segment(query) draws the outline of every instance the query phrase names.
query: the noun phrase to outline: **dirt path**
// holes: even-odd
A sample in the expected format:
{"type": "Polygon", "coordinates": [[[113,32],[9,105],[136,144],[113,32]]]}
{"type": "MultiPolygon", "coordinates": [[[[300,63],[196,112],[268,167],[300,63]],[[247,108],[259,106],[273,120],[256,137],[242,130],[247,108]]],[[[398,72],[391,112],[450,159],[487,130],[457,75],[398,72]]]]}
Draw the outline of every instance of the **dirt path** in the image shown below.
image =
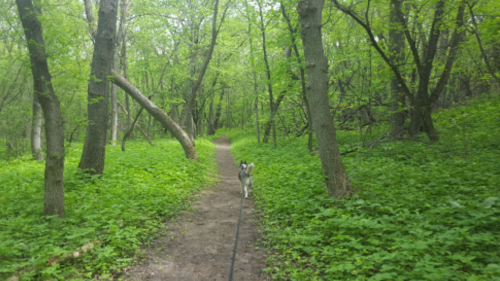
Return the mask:
{"type": "MultiPolygon", "coordinates": [[[[178,221],[168,226],[168,235],[157,240],[146,250],[146,260],[142,265],[132,268],[124,280],[173,280],[198,281],[228,280],[232,257],[240,204],[240,191],[239,182],[237,177],[238,169],[229,153],[230,144],[226,136],[214,141],[217,145],[217,158],[220,177],[220,181],[215,188],[202,191],[199,198],[199,203],[194,205],[194,211],[183,214],[178,221]]],[[[243,216],[240,228],[238,248],[233,281],[254,281],[266,280],[265,275],[261,273],[265,260],[263,250],[256,250],[256,245],[259,235],[253,222],[253,201],[251,197],[244,202],[243,216]]]]}

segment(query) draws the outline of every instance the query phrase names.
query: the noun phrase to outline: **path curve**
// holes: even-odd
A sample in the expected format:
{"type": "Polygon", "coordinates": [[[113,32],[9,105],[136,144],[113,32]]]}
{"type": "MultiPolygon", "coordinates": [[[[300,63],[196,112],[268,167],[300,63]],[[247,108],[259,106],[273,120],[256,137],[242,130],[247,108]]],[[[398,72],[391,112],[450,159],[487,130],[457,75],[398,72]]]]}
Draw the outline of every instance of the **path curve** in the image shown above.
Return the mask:
{"type": "MultiPolygon", "coordinates": [[[[217,145],[216,157],[220,176],[220,180],[215,188],[211,188],[201,191],[197,203],[193,206],[194,211],[183,213],[177,222],[168,225],[167,236],[156,240],[152,244],[146,251],[146,259],[144,263],[129,270],[123,280],[131,280],[216,281],[228,280],[232,257],[240,204],[240,191],[239,182],[237,177],[238,169],[229,153],[230,144],[228,138],[224,136],[214,141],[217,145]]],[[[240,228],[238,248],[233,281],[259,281],[267,279],[261,270],[265,267],[265,259],[263,250],[256,249],[256,245],[259,235],[253,222],[255,218],[253,214],[253,200],[251,198],[244,201],[243,217],[240,228]]]]}

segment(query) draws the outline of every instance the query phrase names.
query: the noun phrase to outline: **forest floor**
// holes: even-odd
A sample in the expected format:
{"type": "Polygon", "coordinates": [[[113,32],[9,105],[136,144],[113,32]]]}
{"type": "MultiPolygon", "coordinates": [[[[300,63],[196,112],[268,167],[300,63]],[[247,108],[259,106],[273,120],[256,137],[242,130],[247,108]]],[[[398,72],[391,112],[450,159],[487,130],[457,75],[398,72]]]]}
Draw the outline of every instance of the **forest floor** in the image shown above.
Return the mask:
{"type": "MultiPolygon", "coordinates": [[[[168,230],[167,235],[154,240],[149,247],[145,249],[145,260],[139,265],[128,270],[123,280],[182,280],[197,281],[228,280],[229,276],[240,207],[240,185],[237,175],[238,169],[229,153],[230,144],[226,136],[213,141],[217,144],[217,162],[220,178],[216,186],[201,191],[192,211],[188,211],[181,215],[176,222],[167,224],[168,230]]],[[[257,246],[259,235],[253,211],[253,200],[251,196],[244,203],[233,280],[238,281],[267,280],[262,270],[265,266],[265,260],[263,248],[257,246]]]]}

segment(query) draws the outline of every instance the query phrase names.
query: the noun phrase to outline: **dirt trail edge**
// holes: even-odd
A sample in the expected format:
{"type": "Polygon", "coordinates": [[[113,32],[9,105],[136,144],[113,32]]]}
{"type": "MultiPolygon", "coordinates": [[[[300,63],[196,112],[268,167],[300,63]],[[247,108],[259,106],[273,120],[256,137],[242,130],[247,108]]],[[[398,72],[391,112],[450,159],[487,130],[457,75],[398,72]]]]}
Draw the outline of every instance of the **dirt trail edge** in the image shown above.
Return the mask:
{"type": "MultiPolygon", "coordinates": [[[[200,192],[198,202],[193,206],[194,211],[186,212],[180,216],[177,222],[169,224],[167,235],[154,241],[146,251],[146,260],[142,264],[129,270],[127,275],[123,276],[124,280],[175,280],[198,281],[228,280],[232,257],[241,199],[239,181],[237,177],[238,169],[229,153],[230,144],[226,136],[213,141],[217,144],[217,162],[220,175],[220,180],[215,188],[210,188],[200,192]]],[[[256,250],[256,243],[259,237],[254,221],[253,206],[253,200],[250,196],[244,203],[233,281],[258,281],[267,279],[262,270],[265,265],[264,250],[256,250]]]]}

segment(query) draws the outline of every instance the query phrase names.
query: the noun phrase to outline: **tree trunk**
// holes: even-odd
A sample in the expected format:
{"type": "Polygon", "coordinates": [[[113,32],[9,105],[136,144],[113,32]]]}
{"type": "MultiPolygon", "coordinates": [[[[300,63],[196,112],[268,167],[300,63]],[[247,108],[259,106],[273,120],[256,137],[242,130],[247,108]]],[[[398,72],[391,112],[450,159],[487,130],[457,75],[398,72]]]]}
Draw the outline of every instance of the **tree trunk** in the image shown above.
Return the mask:
{"type": "MultiPolygon", "coordinates": [[[[422,131],[425,131],[431,141],[437,141],[438,137],[437,132],[434,127],[431,116],[432,110],[429,95],[429,87],[433,64],[437,51],[437,46],[440,34],[441,22],[443,18],[445,2],[444,0],[439,0],[436,4],[433,20],[429,34],[429,38],[427,43],[427,47],[423,54],[423,58],[420,62],[416,49],[414,47],[414,57],[417,62],[419,81],[416,95],[413,105],[412,103],[411,118],[409,128],[409,133],[412,138],[422,131]]],[[[410,38],[409,32],[406,38],[410,38]]],[[[409,39],[409,42],[413,42],[413,39],[409,39]]],[[[401,12],[401,10],[396,11],[401,12]]]]}
{"type": "Polygon", "coordinates": [[[188,135],[184,132],[180,126],[176,123],[166,114],[154,104],[146,97],[135,87],[128,81],[123,77],[119,75],[116,71],[112,71],[112,75],[114,76],[113,82],[121,88],[135,100],[145,109],[168,130],[172,133],[176,139],[180,142],[185,152],[185,154],[188,159],[192,159],[196,161],[199,161],[194,147],[188,135]]]}
{"type": "Polygon", "coordinates": [[[105,152],[108,121],[109,90],[110,86],[108,77],[112,68],[114,55],[118,0],[101,0],[99,6],[98,28],[97,31],[88,90],[88,117],[89,121],[79,168],[86,170],[93,174],[102,174],[104,169],[105,159],[105,152]]]}
{"type": "Polygon", "coordinates": [[[195,127],[193,115],[193,111],[195,110],[196,98],[196,93],[195,93],[190,92],[188,100],[186,104],[186,108],[184,110],[185,112],[184,125],[186,129],[188,135],[192,143],[195,144],[194,140],[195,138],[195,127]]]}
{"type": "Polygon", "coordinates": [[[45,190],[44,195],[44,215],[57,215],[62,218],[64,215],[64,177],[63,179],[65,154],[64,147],[64,132],[63,121],[59,101],[55,93],[51,83],[51,76],[49,72],[46,55],[41,23],[39,22],[31,0],[16,0],[19,14],[26,37],[29,52],[34,85],[34,90],[42,109],[45,122],[45,132],[47,147],[44,181],[45,190]]]}
{"type": "Polygon", "coordinates": [[[38,98],[36,93],[33,98],[33,111],[32,115],[31,134],[31,147],[33,158],[39,161],[43,161],[44,157],[42,149],[42,141],[41,137],[42,133],[42,109],[40,103],[38,102],[38,98]]]}
{"type": "Polygon", "coordinates": [[[274,106],[271,110],[271,115],[270,119],[266,122],[265,127],[263,141],[265,143],[267,143],[270,135],[271,129],[273,129],[273,140],[275,145],[276,143],[276,136],[274,120],[275,120],[276,114],[280,104],[284,98],[286,92],[282,92],[278,97],[278,98],[274,104],[274,106]]]}
{"type": "MultiPolygon", "coordinates": [[[[259,118],[258,101],[258,94],[257,90],[258,86],[257,81],[257,74],[255,68],[255,64],[253,59],[251,59],[251,63],[253,78],[254,86],[255,104],[254,102],[255,113],[256,123],[255,123],[257,142],[259,145],[260,141],[259,118]]],[[[248,32],[250,49],[251,57],[253,57],[253,52],[254,54],[253,48],[251,32],[251,22],[249,22],[248,25],[248,32]]],[[[246,6],[246,7],[248,11],[248,5],[246,0],[245,2],[246,6]]]]}
{"type": "MultiPolygon", "coordinates": [[[[121,0],[120,9],[120,17],[119,30],[117,35],[116,46],[114,51],[113,64],[113,69],[118,71],[119,67],[119,48],[121,44],[125,45],[126,43],[125,37],[126,32],[125,27],[128,4],[127,6],[127,0],[121,0]]],[[[111,97],[112,110],[111,131],[111,145],[116,145],[118,138],[118,109],[117,88],[115,84],[112,84],[111,97]]]]}
{"type": "MultiPolygon", "coordinates": [[[[260,25],[262,40],[262,48],[263,54],[266,70],[267,84],[269,95],[270,107],[271,117],[268,122],[270,126],[275,127],[274,116],[275,115],[273,110],[274,108],[274,104],[273,89],[271,79],[271,73],[269,64],[268,60],[266,44],[266,33],[262,10],[262,4],[263,3],[259,2],[260,25]]],[[[266,124],[266,129],[264,133],[263,140],[264,143],[268,143],[270,131],[270,127],[268,131],[266,124]]],[[[276,145],[275,130],[273,135],[274,145],[276,145]]]]}
{"type": "Polygon", "coordinates": [[[213,135],[215,134],[214,125],[214,118],[213,101],[214,100],[213,96],[212,96],[209,107],[209,114],[207,124],[207,135],[213,135]]]}
{"type": "Polygon", "coordinates": [[[467,3],[471,17],[475,30],[475,34],[481,54],[486,65],[488,71],[498,84],[500,87],[500,78],[495,72],[495,70],[491,65],[484,49],[481,41],[479,28],[476,20],[476,16],[474,14],[473,9],[473,5],[467,2],[467,3]]]}
{"type": "Polygon", "coordinates": [[[428,136],[429,140],[434,141],[438,141],[438,135],[436,130],[433,124],[431,115],[432,111],[432,104],[428,100],[429,98],[426,90],[424,93],[420,92],[425,90],[423,89],[418,89],[417,96],[412,106],[411,115],[411,119],[409,127],[409,133],[411,137],[415,137],[419,132],[425,132],[428,136]]]}
{"type": "MultiPolygon", "coordinates": [[[[254,86],[255,104],[254,102],[255,114],[256,121],[255,125],[256,131],[257,143],[260,144],[260,138],[259,119],[258,98],[258,94],[257,90],[258,86],[257,81],[257,74],[255,68],[255,63],[253,59],[251,59],[251,63],[253,78],[254,86]]],[[[248,23],[248,34],[250,51],[251,57],[253,57],[254,51],[252,41],[251,31],[251,27],[252,25],[250,21],[248,23]]],[[[249,1],[245,0],[245,6],[248,13],[249,11],[248,6],[248,2],[249,1]]]]}
{"type": "Polygon", "coordinates": [[[401,5],[393,5],[395,14],[398,19],[412,55],[414,64],[418,74],[418,86],[416,95],[415,97],[402,76],[397,66],[392,62],[379,45],[372,31],[367,11],[363,20],[358,14],[350,8],[343,6],[336,0],[331,0],[337,8],[351,17],[366,30],[372,44],[383,59],[393,72],[410,103],[412,107],[411,118],[409,128],[409,133],[412,138],[422,130],[426,133],[431,141],[436,141],[438,136],[433,124],[431,116],[433,103],[436,101],[446,85],[455,59],[460,41],[460,35],[463,25],[463,17],[465,4],[465,0],[461,1],[458,9],[455,30],[451,40],[449,53],[443,70],[435,87],[429,96],[429,88],[433,65],[434,60],[437,52],[437,47],[440,36],[440,32],[443,28],[442,23],[443,19],[446,15],[445,10],[446,0],[439,0],[435,2],[433,21],[430,27],[427,40],[425,34],[419,33],[421,35],[419,39],[423,43],[418,43],[413,37],[407,23],[408,17],[404,15],[401,5]],[[424,50],[420,54],[418,48],[419,44],[424,46],[424,50]]]}
{"type": "MultiPolygon", "coordinates": [[[[260,128],[259,121],[259,112],[258,103],[259,101],[258,96],[258,92],[256,95],[254,107],[255,107],[255,112],[256,122],[255,127],[256,125],[256,131],[257,143],[260,144],[260,131],[259,126],[260,128]]],[[[254,90],[256,91],[257,86],[255,82],[255,88],[254,90]]],[[[255,72],[254,74],[254,79],[255,77],[255,72]]],[[[254,82],[256,81],[255,79],[254,82]]]]}
{"type": "MultiPolygon", "coordinates": [[[[111,97],[111,106],[112,110],[111,117],[112,115],[111,126],[111,139],[110,141],[111,145],[115,146],[117,142],[118,134],[118,116],[117,95],[117,88],[115,84],[112,84],[111,97]]],[[[113,69],[118,69],[118,52],[115,50],[113,61],[113,69]]]]}
{"type": "MultiPolygon", "coordinates": [[[[390,20],[389,29],[389,58],[394,66],[395,65],[399,68],[404,62],[405,57],[404,52],[404,35],[397,16],[396,10],[401,10],[403,0],[391,0],[390,20]]],[[[405,116],[402,110],[405,100],[405,96],[401,85],[396,77],[393,77],[391,81],[391,108],[392,112],[391,123],[392,121],[391,136],[395,139],[402,139],[404,135],[404,130],[405,116]]]]}
{"type": "Polygon", "coordinates": [[[214,134],[219,128],[220,120],[222,112],[222,104],[224,97],[224,93],[225,93],[224,89],[222,89],[220,95],[220,99],[216,109],[214,124],[214,134]]]}
{"type": "MultiPolygon", "coordinates": [[[[202,105],[200,105],[200,109],[199,111],[195,111],[197,112],[196,117],[196,126],[195,137],[199,136],[197,135],[203,136],[203,134],[204,126],[203,128],[204,122],[205,102],[204,101],[202,105]]],[[[201,86],[199,89],[200,97],[200,99],[203,100],[203,93],[204,95],[203,89],[201,86]]]]}
{"type": "Polygon", "coordinates": [[[323,50],[321,29],[322,25],[322,11],[324,4],[324,0],[299,0],[297,9],[301,26],[301,36],[303,44],[306,68],[307,82],[306,88],[310,105],[314,109],[311,113],[315,133],[317,139],[319,152],[329,195],[337,199],[343,199],[354,195],[354,190],[345,171],[340,155],[336,140],[336,133],[329,108],[328,87],[328,63],[323,50]]]}
{"type": "Polygon", "coordinates": [[[301,94],[303,105],[303,109],[307,118],[307,124],[308,146],[308,150],[311,151],[313,150],[313,128],[310,108],[308,98],[307,100],[306,88],[305,71],[302,62],[300,54],[297,46],[296,41],[297,28],[294,28],[285,10],[285,7],[281,1],[280,3],[282,14],[285,19],[286,20],[291,37],[291,42],[293,50],[297,59],[297,62],[299,66],[300,79],[301,83],[301,94]]]}
{"type": "Polygon", "coordinates": [[[437,52],[437,46],[439,37],[440,23],[443,17],[445,1],[437,1],[435,14],[430,33],[428,45],[427,49],[424,53],[424,58],[419,69],[419,82],[416,97],[412,106],[411,118],[409,132],[412,137],[416,136],[420,131],[424,131],[428,136],[431,141],[438,141],[438,135],[433,123],[431,114],[433,105],[436,102],[448,81],[455,60],[457,55],[459,45],[462,40],[462,31],[465,6],[465,1],[462,0],[457,11],[455,31],[452,36],[448,56],[444,68],[440,76],[436,86],[429,96],[429,86],[433,65],[433,61],[437,52]]]}
{"type": "Polygon", "coordinates": [[[492,65],[495,71],[496,72],[500,71],[500,42],[498,42],[494,44],[492,48],[492,65]]]}
{"type": "MultiPolygon", "coordinates": [[[[110,144],[114,146],[117,142],[118,128],[118,120],[117,97],[117,90],[116,85],[112,84],[111,93],[111,129],[110,144]]],[[[122,16],[120,23],[120,29],[118,33],[117,38],[115,42],[116,46],[113,57],[113,64],[112,69],[119,69],[119,64],[118,49],[122,41],[122,36],[124,24],[125,21],[124,16],[126,12],[126,0],[122,0],[121,8],[122,16]]],[[[93,14],[92,2],[89,0],[84,0],[86,17],[89,25],[89,32],[95,45],[96,36],[97,34],[96,30],[96,26],[93,14]]]]}
{"type": "MultiPolygon", "coordinates": [[[[197,79],[191,86],[191,90],[186,106],[188,107],[184,110],[187,110],[186,114],[186,126],[188,134],[194,146],[194,141],[196,129],[196,125],[194,120],[193,113],[195,109],[196,103],[196,94],[198,89],[201,84],[207,68],[211,59],[215,46],[218,33],[217,24],[217,20],[219,0],[215,0],[214,10],[212,22],[212,32],[211,43],[203,64],[201,68],[197,79]]],[[[224,18],[227,9],[226,9],[220,23],[222,25],[224,18]]]]}
{"type": "Polygon", "coordinates": [[[91,38],[94,42],[95,44],[96,31],[97,27],[96,29],[95,21],[93,15],[93,9],[91,0],[84,0],[85,9],[87,21],[91,38]]]}
{"type": "MultiPolygon", "coordinates": [[[[128,80],[128,73],[127,52],[127,44],[123,43],[125,44],[122,44],[121,61],[121,65],[123,69],[123,77],[128,80]]],[[[126,127],[129,128],[131,123],[130,122],[130,118],[133,118],[130,116],[131,112],[131,106],[129,98],[129,95],[125,95],[125,108],[129,115],[129,117],[126,122],[126,127]]],[[[127,34],[124,34],[124,42],[127,42],[127,34]]]]}

